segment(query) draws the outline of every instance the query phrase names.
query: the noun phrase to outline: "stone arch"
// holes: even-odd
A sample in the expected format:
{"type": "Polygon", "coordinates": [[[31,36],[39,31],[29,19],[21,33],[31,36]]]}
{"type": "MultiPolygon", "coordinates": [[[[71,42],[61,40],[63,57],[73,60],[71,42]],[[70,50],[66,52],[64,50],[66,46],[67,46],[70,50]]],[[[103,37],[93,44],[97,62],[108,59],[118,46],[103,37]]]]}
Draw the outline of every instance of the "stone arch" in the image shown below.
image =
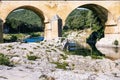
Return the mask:
{"type": "MultiPolygon", "coordinates": [[[[81,8],[86,8],[91,10],[96,13],[96,14],[103,24],[104,23],[106,25],[108,25],[113,24],[111,25],[116,24],[114,18],[114,17],[109,10],[102,6],[97,4],[92,4],[86,3],[88,4],[84,4],[73,9],[68,15],[73,11],[74,9],[75,11],[75,9],[80,7],[81,8]]],[[[68,16],[65,18],[67,19],[68,16]]]]}
{"type": "MultiPolygon", "coordinates": [[[[10,14],[14,11],[20,9],[25,9],[33,11],[33,12],[39,16],[40,19],[41,17],[42,25],[44,28],[44,32],[42,36],[45,36],[45,30],[46,26],[45,28],[46,24],[45,26],[46,22],[48,22],[48,16],[43,13],[43,11],[36,7],[28,5],[24,5],[22,6],[17,7],[10,9],[7,13],[7,14],[4,19],[5,19],[4,22],[5,24],[6,19],[8,16],[10,14]]],[[[21,16],[22,16],[22,15],[21,14],[21,16]]],[[[3,27],[4,27],[4,26],[3,25],[3,27]]],[[[2,32],[2,34],[3,34],[3,33],[2,32]]]]}
{"type": "MultiPolygon", "coordinates": [[[[100,40],[103,36],[104,37],[105,32],[106,22],[108,25],[112,25],[107,22],[111,21],[115,21],[111,19],[113,19],[113,17],[110,11],[104,7],[100,5],[96,4],[86,3],[88,4],[84,4],[77,7],[74,9],[81,8],[86,8],[92,11],[94,12],[92,13],[96,13],[95,14],[98,18],[103,27],[97,32],[100,32],[104,35],[100,35],[100,40]],[[103,31],[100,30],[103,29],[104,29],[104,34],[103,31]]],[[[92,39],[93,39],[95,40],[90,40],[94,42],[92,46],[95,47],[96,41],[97,43],[98,37],[97,38],[98,34],[95,30],[95,32],[92,33],[94,34],[90,33],[90,35],[94,35],[92,39]],[[96,38],[96,39],[93,38],[97,37],[96,38]]],[[[67,18],[66,17],[66,19],[67,19],[67,18]]],[[[87,41],[87,40],[86,39],[86,41],[87,41]]],[[[91,45],[90,44],[90,46],[91,46],[91,45]]],[[[97,49],[96,50],[97,52],[97,49]]]]}
{"type": "MultiPolygon", "coordinates": [[[[81,7],[82,8],[86,8],[92,10],[95,14],[96,12],[96,14],[103,25],[105,29],[104,32],[105,34],[114,33],[113,31],[113,27],[117,25],[117,23],[115,22],[117,22],[115,18],[116,17],[112,15],[112,11],[111,13],[110,10],[104,6],[101,5],[97,3],[86,3],[81,5],[80,3],[80,6],[78,6],[73,9],[72,10],[72,11],[70,11],[68,15],[72,12],[74,10],[77,8],[81,7]]],[[[69,16],[66,16],[66,20],[67,18],[69,16]]]]}
{"type": "Polygon", "coordinates": [[[107,22],[108,16],[108,10],[101,6],[96,4],[85,4],[81,6],[78,7],[81,7],[89,9],[93,11],[93,13],[95,13],[98,17],[100,19],[101,23],[107,22]]]}
{"type": "Polygon", "coordinates": [[[33,6],[25,5],[23,6],[22,6],[12,9],[7,15],[5,19],[6,19],[9,14],[16,10],[21,9],[25,9],[30,10],[36,13],[42,20],[43,26],[45,26],[44,22],[46,17],[43,12],[39,9],[33,6]]]}

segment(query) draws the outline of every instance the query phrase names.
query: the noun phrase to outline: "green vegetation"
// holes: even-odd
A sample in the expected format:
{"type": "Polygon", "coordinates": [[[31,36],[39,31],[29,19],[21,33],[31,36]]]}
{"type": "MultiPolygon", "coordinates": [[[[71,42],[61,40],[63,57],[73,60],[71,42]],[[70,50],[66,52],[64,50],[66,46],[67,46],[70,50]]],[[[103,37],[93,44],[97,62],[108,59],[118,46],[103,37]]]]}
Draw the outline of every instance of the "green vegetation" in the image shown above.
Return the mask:
{"type": "Polygon", "coordinates": [[[1,52],[0,55],[0,65],[4,65],[9,66],[11,65],[10,62],[9,58],[3,54],[1,52]]]}
{"type": "Polygon", "coordinates": [[[41,36],[41,33],[32,33],[31,32],[30,37],[37,37],[41,36]]]}
{"type": "Polygon", "coordinates": [[[5,30],[7,27],[9,29],[9,33],[19,33],[17,32],[24,33],[33,32],[44,31],[44,27],[42,18],[37,15],[37,14],[30,10],[24,9],[20,9],[16,10],[11,13],[10,13],[6,19],[6,21],[4,26],[5,30]]]}
{"type": "Polygon", "coordinates": [[[72,52],[68,53],[69,54],[73,54],[77,55],[75,54],[79,55],[88,56],[92,54],[92,55],[99,56],[104,56],[100,51],[99,52],[95,46],[96,42],[103,37],[104,37],[104,27],[105,23],[104,25],[105,22],[101,22],[101,20],[97,14],[91,10],[84,8],[82,9],[76,9],[70,14],[66,20],[66,21],[63,32],[63,36],[65,37],[69,34],[65,32],[67,32],[73,30],[73,31],[84,30],[90,28],[92,33],[90,33],[90,36],[85,40],[87,44],[88,43],[89,44],[92,50],[87,49],[83,48],[80,48],[72,52]]]}
{"type": "Polygon", "coordinates": [[[115,40],[113,44],[115,45],[115,48],[114,49],[116,53],[118,53],[119,47],[118,49],[119,41],[117,40],[115,40]]]}
{"type": "Polygon", "coordinates": [[[61,63],[57,62],[52,62],[52,63],[57,65],[56,68],[62,69],[66,70],[68,68],[66,68],[68,65],[68,63],[66,62],[61,63]]]}
{"type": "Polygon", "coordinates": [[[18,40],[18,36],[13,34],[8,34],[10,35],[5,35],[4,38],[4,42],[14,42],[18,40]]]}
{"type": "Polygon", "coordinates": [[[29,60],[33,60],[33,61],[37,59],[38,57],[34,55],[27,55],[27,59],[29,60]]]}
{"type": "Polygon", "coordinates": [[[116,47],[119,45],[119,41],[117,40],[116,41],[115,39],[114,44],[116,47]]]}
{"type": "Polygon", "coordinates": [[[27,34],[23,34],[22,33],[18,34],[4,34],[3,39],[4,37],[4,42],[14,42],[20,40],[22,40],[26,35],[27,37],[27,34]]]}
{"type": "Polygon", "coordinates": [[[99,21],[97,20],[99,20],[97,16],[96,18],[96,16],[92,11],[88,9],[83,9],[85,10],[81,9],[82,10],[75,9],[73,12],[72,11],[66,20],[66,23],[64,27],[64,30],[69,30],[67,29],[74,30],[82,30],[86,28],[92,28],[92,30],[98,30],[103,26],[101,26],[99,21]]]}
{"type": "Polygon", "coordinates": [[[71,12],[69,16],[67,17],[65,25],[63,31],[63,35],[65,38],[68,34],[64,32],[71,30],[82,30],[87,28],[91,28],[92,31],[97,33],[97,39],[95,40],[98,40],[104,36],[104,25],[106,24],[101,23],[101,21],[97,15],[96,14],[96,13],[88,9],[78,9],[80,10],[76,9],[72,12],[71,12]]]}
{"type": "Polygon", "coordinates": [[[103,59],[103,56],[93,55],[91,55],[92,59],[103,59]]]}
{"type": "Polygon", "coordinates": [[[9,49],[10,48],[14,47],[12,45],[8,45],[9,49]]]}
{"type": "Polygon", "coordinates": [[[43,36],[43,32],[31,32],[33,33],[29,33],[23,34],[25,33],[20,33],[16,34],[18,33],[14,34],[4,34],[3,39],[4,37],[4,42],[10,42],[21,41],[26,37],[28,36],[33,37],[43,36]]]}
{"type": "Polygon", "coordinates": [[[68,58],[66,54],[60,54],[60,55],[64,61],[65,60],[68,58]]]}

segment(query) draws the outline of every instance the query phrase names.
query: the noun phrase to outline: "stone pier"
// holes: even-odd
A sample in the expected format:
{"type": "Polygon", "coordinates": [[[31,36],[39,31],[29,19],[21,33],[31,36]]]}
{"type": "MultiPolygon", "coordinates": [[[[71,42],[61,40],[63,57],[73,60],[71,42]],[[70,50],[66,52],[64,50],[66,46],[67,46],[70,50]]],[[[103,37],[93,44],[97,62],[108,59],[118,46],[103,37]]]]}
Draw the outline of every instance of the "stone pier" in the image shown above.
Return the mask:
{"type": "Polygon", "coordinates": [[[45,30],[45,34],[44,37],[45,35],[45,40],[50,40],[55,39],[59,37],[62,37],[62,20],[58,15],[54,15],[56,16],[53,16],[51,20],[50,19],[49,23],[46,24],[45,30]]]}
{"type": "Polygon", "coordinates": [[[3,41],[3,22],[0,18],[0,43],[4,42],[3,41]]]}

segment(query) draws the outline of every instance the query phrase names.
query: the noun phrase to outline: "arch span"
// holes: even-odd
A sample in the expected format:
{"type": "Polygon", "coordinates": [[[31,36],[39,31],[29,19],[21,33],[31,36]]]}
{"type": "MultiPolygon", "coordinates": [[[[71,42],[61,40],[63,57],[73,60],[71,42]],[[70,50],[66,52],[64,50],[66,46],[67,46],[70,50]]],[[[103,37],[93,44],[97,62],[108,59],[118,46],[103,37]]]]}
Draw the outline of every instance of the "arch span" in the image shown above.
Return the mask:
{"type": "MultiPolygon", "coordinates": [[[[114,29],[113,29],[114,27],[113,26],[116,26],[117,24],[115,19],[110,10],[105,7],[98,4],[93,3],[95,4],[91,3],[86,3],[88,4],[84,4],[77,7],[72,10],[68,15],[74,10],[78,8],[86,8],[93,11],[93,13],[97,16],[99,21],[102,25],[102,26],[106,27],[105,28],[104,32],[105,30],[105,34],[110,33],[117,32],[113,30],[116,30],[114,29]],[[112,29],[110,28],[112,27],[112,29]]],[[[66,22],[66,20],[68,16],[67,16],[65,20],[66,22]]]]}
{"type": "MultiPolygon", "coordinates": [[[[42,21],[42,23],[44,23],[45,18],[44,15],[42,11],[35,7],[33,7],[34,6],[24,5],[24,6],[21,6],[14,9],[13,9],[8,13],[8,15],[6,16],[6,19],[9,14],[12,13],[14,11],[19,9],[27,9],[27,10],[30,10],[34,12],[41,18],[42,21]]],[[[43,24],[44,25],[44,24],[43,24]]]]}
{"type": "Polygon", "coordinates": [[[9,30],[8,31],[9,33],[18,33],[19,32],[19,33],[34,32],[37,31],[37,32],[39,31],[42,32],[41,36],[44,36],[44,34],[43,31],[45,31],[43,27],[45,27],[45,23],[44,23],[45,18],[43,12],[37,8],[32,6],[29,6],[29,5],[20,6],[20,7],[15,8],[10,11],[10,13],[6,17],[5,23],[3,27],[4,27],[4,30],[6,30],[7,28],[5,28],[5,25],[6,27],[9,27],[9,30]],[[17,22],[14,23],[18,23],[18,25],[15,25],[16,28],[12,29],[14,27],[14,25],[11,26],[11,23],[13,22],[10,17],[15,17],[15,16],[13,16],[13,14],[15,15],[20,13],[23,13],[22,15],[19,15],[20,17],[16,16],[16,18],[13,18],[14,19],[14,22],[17,19],[17,22]],[[34,17],[34,14],[35,14],[35,17],[38,17],[36,19],[34,18],[34,19],[32,19],[33,17],[30,17],[30,15],[29,14],[33,14],[34,17]],[[23,12],[25,12],[25,16],[23,12]],[[26,15],[28,13],[28,16],[26,15]],[[12,15],[12,16],[9,16],[9,15],[12,15]],[[23,14],[24,17],[22,17],[23,14]],[[25,17],[27,18],[23,19],[25,17]],[[10,22],[10,19],[12,22],[10,22]],[[26,22],[26,20],[28,21],[26,22]],[[36,21],[37,19],[38,21],[36,21]],[[30,26],[32,26],[31,28],[30,26]],[[18,17],[18,20],[17,17],[18,17]],[[12,14],[12,13],[14,13],[12,14]],[[40,21],[38,22],[38,21],[40,21]],[[7,23],[9,23],[7,24],[7,23]],[[43,23],[41,24],[41,23],[43,23]],[[35,25],[35,24],[37,24],[35,25]],[[20,11],[21,11],[21,12],[20,11]],[[27,12],[26,11],[27,11],[27,12]],[[32,11],[32,12],[31,11],[32,11]],[[21,18],[22,17],[22,18],[21,18]],[[38,18],[39,18],[39,19],[38,18]],[[34,20],[34,21],[33,21],[34,20]],[[32,22],[31,21],[32,21],[32,22]],[[9,22],[10,22],[10,23],[9,22]],[[31,22],[31,23],[30,22],[31,22]],[[37,22],[37,23],[36,22],[37,22]]]}
{"type": "Polygon", "coordinates": [[[102,23],[106,24],[104,23],[107,22],[108,18],[108,13],[109,11],[105,8],[97,4],[86,4],[78,7],[86,8],[92,10],[94,14],[98,16],[98,17],[101,22],[102,23]]]}
{"type": "MultiPolygon", "coordinates": [[[[105,34],[110,33],[108,34],[112,34],[116,33],[116,28],[117,30],[116,25],[118,28],[117,24],[117,20],[120,15],[120,1],[91,1],[93,2],[89,1],[67,1],[69,0],[61,1],[51,1],[53,0],[45,1],[6,1],[2,0],[1,2],[0,0],[0,17],[4,22],[6,17],[11,11],[13,11],[15,9],[23,6],[24,8],[28,8],[32,10],[33,10],[33,7],[36,7],[34,8],[36,13],[42,13],[41,15],[45,16],[44,17],[43,19],[49,24],[49,20],[51,20],[51,19],[56,13],[62,20],[63,25],[65,22],[65,20],[69,13],[77,7],[81,6],[80,5],[84,7],[88,7],[93,6],[92,8],[95,12],[96,11],[96,7],[95,6],[98,5],[100,6],[97,6],[98,10],[97,10],[99,15],[99,13],[103,14],[104,13],[104,9],[99,11],[100,8],[102,7],[108,10],[108,14],[98,16],[100,17],[98,18],[100,18],[102,22],[106,21],[106,25],[108,25],[105,30],[105,34]],[[104,19],[101,19],[106,15],[109,17],[103,20],[104,19]],[[89,4],[96,4],[94,7],[94,5],[86,5],[89,4]],[[27,6],[34,6],[32,7],[25,7],[27,6]],[[45,17],[46,14],[48,19],[46,19],[46,15],[45,17]]],[[[54,35],[53,33],[52,35],[54,35]]],[[[120,33],[120,30],[119,31],[120,33]]]]}

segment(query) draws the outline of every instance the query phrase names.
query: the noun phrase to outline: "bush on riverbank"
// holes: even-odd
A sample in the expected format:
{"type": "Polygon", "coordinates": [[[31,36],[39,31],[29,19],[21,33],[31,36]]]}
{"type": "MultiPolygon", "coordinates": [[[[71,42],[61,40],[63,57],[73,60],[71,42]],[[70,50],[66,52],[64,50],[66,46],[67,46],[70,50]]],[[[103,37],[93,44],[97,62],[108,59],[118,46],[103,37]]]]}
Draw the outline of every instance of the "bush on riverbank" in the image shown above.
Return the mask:
{"type": "Polygon", "coordinates": [[[0,54],[0,65],[3,65],[10,66],[10,61],[8,57],[1,53],[0,54]]]}

